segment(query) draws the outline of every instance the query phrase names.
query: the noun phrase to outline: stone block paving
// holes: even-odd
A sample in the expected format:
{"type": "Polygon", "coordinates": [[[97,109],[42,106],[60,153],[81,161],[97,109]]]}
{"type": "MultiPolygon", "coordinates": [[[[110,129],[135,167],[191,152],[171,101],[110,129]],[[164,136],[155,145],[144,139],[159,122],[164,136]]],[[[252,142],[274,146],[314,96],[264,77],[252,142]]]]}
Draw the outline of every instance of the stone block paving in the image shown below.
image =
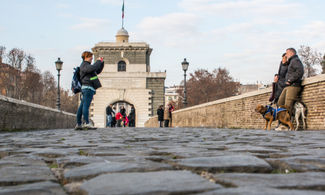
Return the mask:
{"type": "Polygon", "coordinates": [[[7,194],[45,194],[112,194],[116,195],[179,194],[183,195],[243,194],[325,194],[325,131],[308,131],[284,132],[253,130],[242,130],[191,128],[114,128],[88,131],[77,131],[70,129],[7,133],[0,133],[0,195],[7,194]]]}

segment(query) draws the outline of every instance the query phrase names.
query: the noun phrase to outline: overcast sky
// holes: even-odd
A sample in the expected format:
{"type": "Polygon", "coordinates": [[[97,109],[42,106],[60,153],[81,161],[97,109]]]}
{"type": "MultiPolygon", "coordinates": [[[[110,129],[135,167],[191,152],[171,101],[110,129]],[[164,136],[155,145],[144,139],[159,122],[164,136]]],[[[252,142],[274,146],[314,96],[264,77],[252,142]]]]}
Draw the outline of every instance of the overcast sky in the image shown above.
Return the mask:
{"type": "MultiPolygon", "coordinates": [[[[299,48],[300,45],[307,45],[323,53],[325,52],[325,0],[159,0],[125,0],[125,27],[130,35],[130,41],[146,41],[153,49],[151,56],[151,72],[167,70],[166,86],[180,83],[183,78],[183,72],[181,68],[181,63],[186,56],[190,64],[189,69],[190,73],[200,68],[211,70],[220,67],[227,68],[234,79],[242,83],[271,82],[278,68],[282,53],[289,47],[299,48]]],[[[16,47],[22,49],[36,58],[36,65],[42,71],[49,70],[56,76],[57,72],[54,63],[59,56],[64,61],[61,81],[64,88],[70,88],[73,67],[80,65],[82,51],[91,49],[97,43],[103,41],[115,41],[116,32],[121,28],[121,16],[122,0],[0,0],[1,4],[0,35],[0,45],[4,46],[9,50],[16,47]]]]}

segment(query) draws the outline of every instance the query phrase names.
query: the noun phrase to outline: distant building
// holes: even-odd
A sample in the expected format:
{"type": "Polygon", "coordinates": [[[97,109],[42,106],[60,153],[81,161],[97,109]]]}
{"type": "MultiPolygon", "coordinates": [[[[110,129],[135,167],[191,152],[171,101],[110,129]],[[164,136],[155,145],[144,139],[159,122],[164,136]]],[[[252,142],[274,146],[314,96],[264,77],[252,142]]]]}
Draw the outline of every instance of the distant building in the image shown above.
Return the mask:
{"type": "Polygon", "coordinates": [[[106,109],[108,105],[113,104],[113,108],[115,108],[115,112],[119,112],[119,110],[123,105],[126,110],[126,114],[129,114],[131,105],[134,105],[136,116],[136,127],[144,127],[144,123],[152,116],[155,115],[157,107],[164,104],[164,93],[166,72],[150,72],[150,57],[152,50],[148,44],[144,42],[129,42],[129,33],[123,28],[116,33],[116,42],[98,42],[92,49],[96,60],[99,56],[104,58],[105,65],[102,73],[98,76],[101,82],[102,87],[98,89],[90,107],[90,116],[97,127],[106,127],[106,109]]]}
{"type": "Polygon", "coordinates": [[[15,95],[16,85],[17,81],[17,77],[21,75],[21,72],[15,68],[7,64],[0,62],[0,94],[6,96],[10,97],[14,97],[15,95]]]}
{"type": "Polygon", "coordinates": [[[177,90],[181,89],[180,88],[180,86],[174,86],[170,87],[166,87],[165,90],[165,104],[166,104],[171,101],[175,102],[175,104],[178,104],[178,102],[181,96],[177,93],[177,90]]]}
{"type": "Polygon", "coordinates": [[[271,85],[267,84],[267,85],[260,83],[256,84],[245,84],[247,85],[240,84],[238,95],[250,92],[259,90],[267,88],[271,85]]]}
{"type": "Polygon", "coordinates": [[[245,84],[247,85],[240,84],[239,91],[239,95],[242,94],[247,93],[249,92],[258,90],[258,85],[256,84],[245,84]]]}

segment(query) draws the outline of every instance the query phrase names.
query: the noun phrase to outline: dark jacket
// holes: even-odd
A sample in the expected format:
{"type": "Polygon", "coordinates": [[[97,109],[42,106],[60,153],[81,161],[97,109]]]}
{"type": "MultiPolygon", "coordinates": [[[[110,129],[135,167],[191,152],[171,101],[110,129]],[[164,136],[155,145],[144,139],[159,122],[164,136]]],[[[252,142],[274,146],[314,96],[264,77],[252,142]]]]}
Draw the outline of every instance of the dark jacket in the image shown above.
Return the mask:
{"type": "Polygon", "coordinates": [[[102,72],[104,66],[104,62],[102,62],[99,60],[98,60],[92,65],[87,61],[83,61],[80,66],[80,72],[81,84],[86,86],[90,86],[96,89],[101,87],[101,84],[97,76],[99,74],[102,72]]]}
{"type": "Polygon", "coordinates": [[[288,70],[288,62],[284,63],[280,62],[278,73],[278,82],[273,84],[274,90],[274,97],[273,99],[276,104],[282,92],[286,85],[285,82],[286,82],[285,78],[288,70]]]}
{"type": "Polygon", "coordinates": [[[288,67],[289,63],[287,62],[283,64],[284,63],[280,62],[278,73],[278,82],[277,82],[280,87],[283,88],[285,87],[286,77],[285,79],[288,69],[288,67]]]}
{"type": "Polygon", "coordinates": [[[134,107],[131,107],[130,114],[129,112],[128,118],[130,121],[133,120],[135,120],[135,111],[134,107]]]}
{"type": "Polygon", "coordinates": [[[120,111],[120,113],[123,115],[121,116],[126,116],[126,109],[125,108],[121,108],[120,111]]]}
{"type": "Polygon", "coordinates": [[[304,74],[304,68],[302,63],[298,57],[299,56],[295,55],[288,59],[289,64],[287,73],[285,79],[285,81],[290,83],[290,86],[301,86],[302,80],[302,78],[304,74]]]}
{"type": "Polygon", "coordinates": [[[163,108],[159,108],[158,110],[157,108],[158,121],[164,121],[164,109],[163,108]]]}
{"type": "Polygon", "coordinates": [[[113,115],[114,113],[113,109],[109,106],[106,108],[106,115],[113,115]]]}

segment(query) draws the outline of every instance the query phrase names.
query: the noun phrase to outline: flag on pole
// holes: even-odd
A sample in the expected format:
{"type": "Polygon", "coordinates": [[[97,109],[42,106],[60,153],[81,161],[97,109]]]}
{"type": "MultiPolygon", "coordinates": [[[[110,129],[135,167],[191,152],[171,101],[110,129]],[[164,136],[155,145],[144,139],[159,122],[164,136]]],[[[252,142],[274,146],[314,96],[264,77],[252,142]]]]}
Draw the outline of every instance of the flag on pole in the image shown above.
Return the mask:
{"type": "Polygon", "coordinates": [[[122,11],[122,19],[124,19],[124,0],[123,0],[122,11]]]}

